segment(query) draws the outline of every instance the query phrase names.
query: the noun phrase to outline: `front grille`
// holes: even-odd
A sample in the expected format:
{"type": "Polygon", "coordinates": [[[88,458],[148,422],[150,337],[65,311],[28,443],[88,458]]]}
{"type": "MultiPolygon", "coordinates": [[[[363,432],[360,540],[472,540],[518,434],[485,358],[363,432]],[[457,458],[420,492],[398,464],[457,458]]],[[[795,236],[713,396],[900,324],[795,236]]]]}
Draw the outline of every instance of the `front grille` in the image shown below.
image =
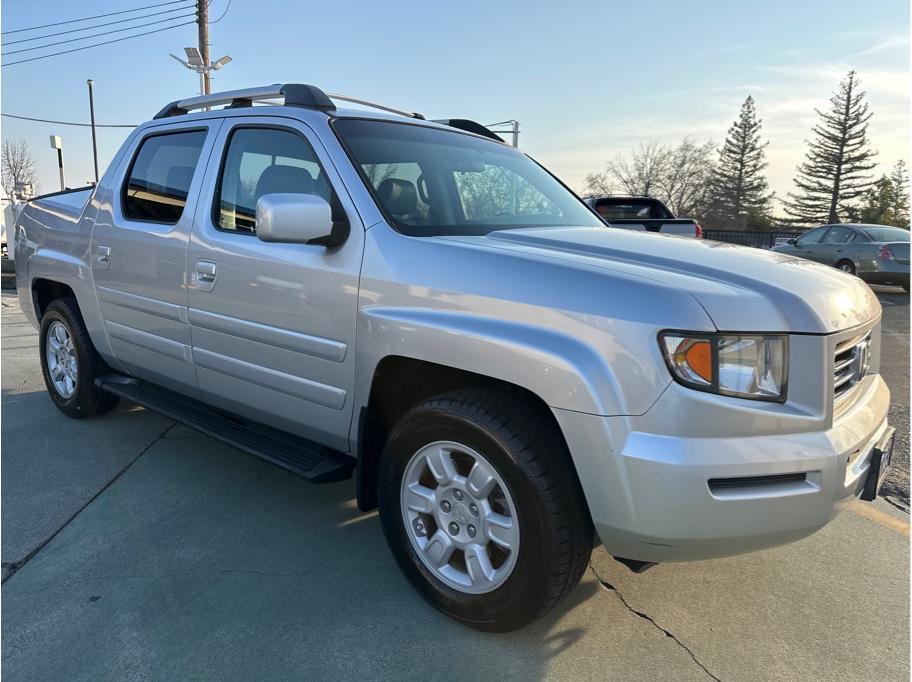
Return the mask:
{"type": "Polygon", "coordinates": [[[839,403],[846,398],[851,391],[864,377],[868,370],[870,351],[871,334],[868,332],[862,336],[854,338],[838,344],[835,350],[833,375],[834,403],[839,403]]]}

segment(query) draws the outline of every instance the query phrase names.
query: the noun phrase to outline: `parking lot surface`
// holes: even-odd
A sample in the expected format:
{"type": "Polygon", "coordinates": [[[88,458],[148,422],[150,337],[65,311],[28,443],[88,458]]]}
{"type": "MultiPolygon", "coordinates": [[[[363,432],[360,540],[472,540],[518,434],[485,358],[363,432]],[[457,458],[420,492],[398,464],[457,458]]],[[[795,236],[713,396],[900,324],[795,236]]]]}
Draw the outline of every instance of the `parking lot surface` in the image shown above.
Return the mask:
{"type": "Polygon", "coordinates": [[[316,485],[141,409],[125,405],[103,419],[76,421],[59,414],[46,396],[38,365],[37,338],[9,294],[2,297],[2,603],[3,671],[11,680],[198,679],[460,679],[909,680],[909,297],[896,289],[877,290],[884,308],[883,373],[893,392],[892,418],[898,432],[895,464],[883,498],[872,504],[854,503],[824,530],[799,543],[759,553],[714,561],[661,565],[635,576],[598,547],[580,587],[548,617],[521,631],[504,635],[480,634],[445,618],[420,599],[397,569],[385,545],[376,514],[359,514],[354,503],[354,481],[316,485]]]}

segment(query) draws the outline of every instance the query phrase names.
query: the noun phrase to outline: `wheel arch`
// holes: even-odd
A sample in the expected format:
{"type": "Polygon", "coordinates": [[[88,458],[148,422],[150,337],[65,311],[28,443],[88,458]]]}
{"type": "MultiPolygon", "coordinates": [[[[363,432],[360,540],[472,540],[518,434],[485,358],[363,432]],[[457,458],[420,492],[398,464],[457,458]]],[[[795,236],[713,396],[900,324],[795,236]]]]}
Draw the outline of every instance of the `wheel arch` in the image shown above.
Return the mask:
{"type": "Polygon", "coordinates": [[[375,366],[367,402],[360,409],[357,422],[356,475],[358,508],[367,512],[377,506],[376,491],[377,467],[382,450],[390,431],[400,416],[411,407],[430,397],[457,389],[480,388],[500,391],[534,406],[553,427],[566,446],[561,429],[549,406],[539,395],[520,385],[494,377],[424,360],[398,355],[388,355],[375,366]]]}
{"type": "Polygon", "coordinates": [[[76,303],[77,307],[79,307],[78,299],[75,292],[72,287],[65,283],[57,280],[39,277],[32,280],[31,287],[31,295],[36,317],[40,321],[48,305],[54,300],[62,298],[72,298],[76,303]]]}

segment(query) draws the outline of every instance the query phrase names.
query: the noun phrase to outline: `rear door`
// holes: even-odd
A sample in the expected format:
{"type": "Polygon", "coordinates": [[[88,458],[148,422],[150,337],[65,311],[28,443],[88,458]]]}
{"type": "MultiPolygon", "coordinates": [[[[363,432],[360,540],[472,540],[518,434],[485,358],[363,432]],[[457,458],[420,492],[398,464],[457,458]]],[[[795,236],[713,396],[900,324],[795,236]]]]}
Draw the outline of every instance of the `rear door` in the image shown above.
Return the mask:
{"type": "Polygon", "coordinates": [[[244,416],[345,451],[351,421],[355,354],[352,346],[355,336],[359,276],[364,239],[363,227],[324,148],[310,129],[300,121],[278,117],[239,117],[227,119],[218,139],[220,162],[210,164],[203,192],[207,202],[198,208],[190,249],[191,282],[189,299],[194,361],[204,400],[244,416]],[[347,242],[335,248],[307,244],[267,243],[256,238],[256,200],[265,193],[313,193],[333,202],[347,215],[351,228],[347,242]]]}
{"type": "Polygon", "coordinates": [[[122,368],[134,375],[185,393],[194,393],[198,384],[192,362],[188,315],[187,256],[191,227],[205,168],[221,121],[209,120],[190,126],[186,124],[158,126],[137,135],[115,175],[116,183],[100,201],[99,211],[92,234],[91,257],[96,289],[112,351],[122,368]]]}

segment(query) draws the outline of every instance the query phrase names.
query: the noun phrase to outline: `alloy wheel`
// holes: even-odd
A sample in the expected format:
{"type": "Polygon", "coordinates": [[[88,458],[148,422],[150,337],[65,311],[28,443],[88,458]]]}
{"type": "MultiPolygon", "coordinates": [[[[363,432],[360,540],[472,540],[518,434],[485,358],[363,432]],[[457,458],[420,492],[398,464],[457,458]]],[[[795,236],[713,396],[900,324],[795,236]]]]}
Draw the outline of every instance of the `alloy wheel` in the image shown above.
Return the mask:
{"type": "Polygon", "coordinates": [[[418,556],[435,577],[456,590],[470,594],[481,594],[495,590],[506,581],[512,572],[518,555],[520,536],[515,504],[505,482],[490,462],[478,452],[462,444],[446,441],[430,443],[418,450],[407,464],[401,485],[400,498],[403,519],[407,534],[418,556]]]}

